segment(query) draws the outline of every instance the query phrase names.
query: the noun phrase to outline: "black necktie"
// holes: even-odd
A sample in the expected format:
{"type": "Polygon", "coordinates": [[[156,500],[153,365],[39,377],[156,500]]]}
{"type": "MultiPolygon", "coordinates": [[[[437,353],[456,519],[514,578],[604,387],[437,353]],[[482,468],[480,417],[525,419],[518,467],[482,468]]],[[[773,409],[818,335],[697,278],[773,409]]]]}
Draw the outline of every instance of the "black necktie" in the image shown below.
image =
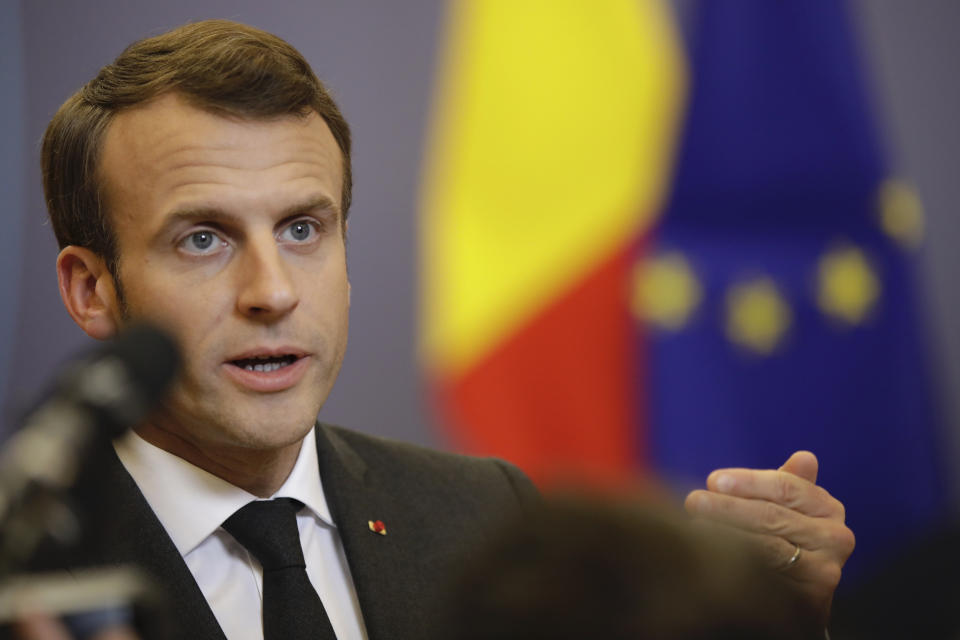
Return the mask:
{"type": "Polygon", "coordinates": [[[336,636],[320,599],[308,578],[295,515],[304,505],[292,498],[280,498],[269,501],[254,501],[240,509],[224,522],[223,527],[241,543],[261,563],[263,570],[263,630],[265,640],[335,640],[336,636]]]}

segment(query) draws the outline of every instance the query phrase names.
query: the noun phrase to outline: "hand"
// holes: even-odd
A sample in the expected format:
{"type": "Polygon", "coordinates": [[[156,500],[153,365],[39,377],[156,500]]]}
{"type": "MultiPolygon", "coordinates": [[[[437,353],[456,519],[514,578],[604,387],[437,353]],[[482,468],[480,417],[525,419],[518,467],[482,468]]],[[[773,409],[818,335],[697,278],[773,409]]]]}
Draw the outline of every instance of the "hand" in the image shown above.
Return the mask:
{"type": "Polygon", "coordinates": [[[855,540],[853,532],[844,525],[845,513],[843,505],[816,483],[819,462],[811,452],[797,451],[777,470],[755,470],[739,468],[721,469],[712,472],[707,479],[707,490],[695,490],[686,497],[685,506],[692,515],[729,525],[751,538],[771,568],[783,570],[822,613],[824,622],[828,619],[834,591],[841,577],[841,569],[854,548],[855,540]],[[788,566],[797,544],[801,549],[800,556],[792,566],[788,566]]]}

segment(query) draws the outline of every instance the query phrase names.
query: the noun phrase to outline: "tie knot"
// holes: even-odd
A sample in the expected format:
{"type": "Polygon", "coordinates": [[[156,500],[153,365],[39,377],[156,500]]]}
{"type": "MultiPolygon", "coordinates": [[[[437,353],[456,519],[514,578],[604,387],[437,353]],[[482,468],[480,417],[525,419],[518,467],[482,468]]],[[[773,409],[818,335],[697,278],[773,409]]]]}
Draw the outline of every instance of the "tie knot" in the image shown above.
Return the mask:
{"type": "Polygon", "coordinates": [[[265,572],[291,567],[305,567],[304,559],[295,515],[303,506],[302,502],[289,498],[280,498],[272,500],[251,502],[237,511],[223,523],[223,527],[258,559],[265,572]]]}

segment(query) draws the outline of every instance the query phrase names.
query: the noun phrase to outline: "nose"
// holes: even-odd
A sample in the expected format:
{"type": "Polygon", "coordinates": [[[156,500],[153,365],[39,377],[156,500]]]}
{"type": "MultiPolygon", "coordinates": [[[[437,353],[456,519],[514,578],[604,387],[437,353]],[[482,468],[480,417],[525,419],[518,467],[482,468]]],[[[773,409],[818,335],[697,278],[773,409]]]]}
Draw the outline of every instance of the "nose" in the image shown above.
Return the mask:
{"type": "Polygon", "coordinates": [[[240,283],[237,298],[237,309],[240,314],[262,322],[273,322],[290,313],[299,304],[299,297],[290,271],[290,267],[285,261],[281,251],[271,235],[268,239],[250,239],[243,250],[239,277],[240,283]]]}

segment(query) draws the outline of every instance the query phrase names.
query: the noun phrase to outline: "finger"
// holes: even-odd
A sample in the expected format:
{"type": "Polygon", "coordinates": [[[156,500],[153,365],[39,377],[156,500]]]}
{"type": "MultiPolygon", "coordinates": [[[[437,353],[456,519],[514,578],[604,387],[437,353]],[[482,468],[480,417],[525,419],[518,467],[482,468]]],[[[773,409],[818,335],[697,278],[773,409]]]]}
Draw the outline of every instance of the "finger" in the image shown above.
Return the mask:
{"type": "Polygon", "coordinates": [[[730,529],[733,535],[743,540],[749,550],[760,562],[786,579],[790,580],[806,594],[812,604],[828,618],[833,591],[840,580],[843,563],[830,554],[823,551],[809,549],[778,537],[730,529]],[[792,561],[796,553],[796,560],[792,561]]]}
{"type": "Polygon", "coordinates": [[[827,617],[833,592],[840,578],[844,560],[832,551],[812,549],[783,538],[744,530],[737,527],[695,516],[692,522],[697,526],[706,527],[706,531],[717,530],[720,535],[737,539],[743,542],[748,552],[771,570],[791,581],[805,593],[810,602],[827,617]],[[789,562],[797,551],[799,545],[800,551],[795,562],[789,562]]]}
{"type": "Polygon", "coordinates": [[[815,484],[817,479],[818,469],[818,461],[816,457],[812,452],[806,451],[797,451],[789,457],[787,461],[780,467],[780,470],[789,472],[810,482],[815,484]]]}
{"type": "Polygon", "coordinates": [[[844,550],[849,546],[852,551],[852,543],[847,544],[852,532],[837,519],[812,517],[769,501],[743,498],[701,490],[688,494],[685,505],[690,514],[725,524],[745,531],[782,538],[810,550],[826,549],[838,555],[850,554],[844,550]]]}
{"type": "MultiPolygon", "coordinates": [[[[743,547],[750,555],[755,557],[771,570],[788,570],[792,571],[800,566],[799,559],[791,565],[790,561],[796,551],[798,545],[781,537],[747,531],[727,524],[696,516],[692,521],[694,527],[704,527],[705,532],[715,531],[720,535],[730,539],[739,541],[743,547]]],[[[805,559],[804,566],[809,563],[809,554],[805,559]]],[[[805,553],[801,552],[801,558],[805,553]]]]}
{"type": "Polygon", "coordinates": [[[717,493],[752,499],[770,501],[810,516],[832,518],[843,520],[845,516],[844,506],[824,489],[790,472],[778,470],[723,469],[712,472],[707,480],[707,488],[717,493]]]}
{"type": "Polygon", "coordinates": [[[792,578],[802,578],[811,564],[809,559],[814,550],[806,549],[807,556],[805,559],[802,545],[780,537],[757,534],[747,532],[743,534],[753,539],[753,547],[767,566],[772,569],[784,572],[790,572],[792,578]]]}

